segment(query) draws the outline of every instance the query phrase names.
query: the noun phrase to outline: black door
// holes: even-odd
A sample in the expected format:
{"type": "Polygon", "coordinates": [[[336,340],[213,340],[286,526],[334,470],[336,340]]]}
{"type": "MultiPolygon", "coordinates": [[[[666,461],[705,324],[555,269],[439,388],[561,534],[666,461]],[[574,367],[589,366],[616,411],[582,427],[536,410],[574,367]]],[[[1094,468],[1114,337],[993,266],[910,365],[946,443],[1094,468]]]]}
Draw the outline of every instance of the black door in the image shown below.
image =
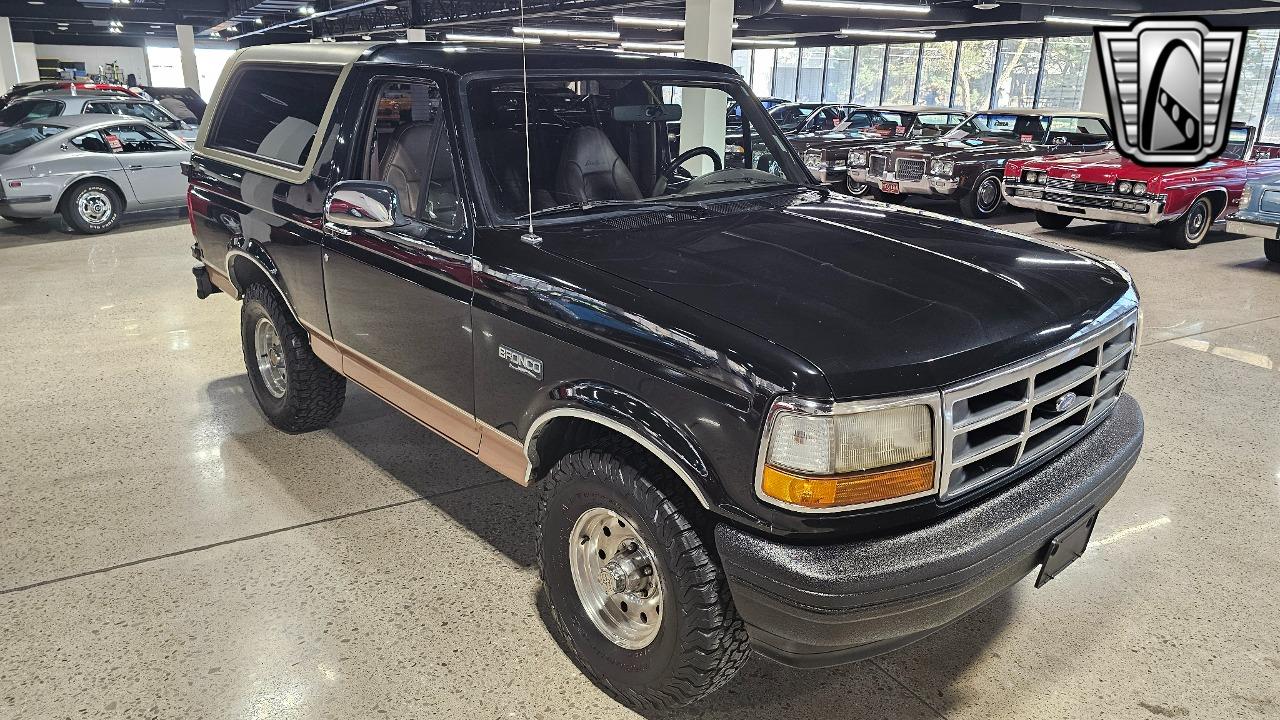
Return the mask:
{"type": "Polygon", "coordinates": [[[475,423],[471,328],[472,232],[460,200],[454,126],[447,100],[433,75],[413,79],[376,79],[370,86],[374,102],[364,104],[370,113],[359,136],[362,140],[350,177],[385,182],[395,188],[409,223],[401,228],[378,230],[326,226],[325,286],[333,335],[344,351],[344,371],[352,378],[473,452],[479,445],[475,423]]]}

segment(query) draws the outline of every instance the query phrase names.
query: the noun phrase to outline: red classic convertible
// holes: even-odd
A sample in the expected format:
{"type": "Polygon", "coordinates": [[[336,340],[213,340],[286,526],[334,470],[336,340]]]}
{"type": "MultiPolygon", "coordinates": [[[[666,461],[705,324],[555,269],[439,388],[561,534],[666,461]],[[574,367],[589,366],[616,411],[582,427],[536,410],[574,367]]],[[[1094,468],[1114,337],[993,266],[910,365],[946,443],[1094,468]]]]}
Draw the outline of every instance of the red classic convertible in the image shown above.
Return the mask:
{"type": "Polygon", "coordinates": [[[1280,145],[1257,143],[1255,127],[1234,124],[1229,131],[1227,148],[1219,158],[1194,167],[1143,167],[1111,150],[1065,156],[1047,156],[1007,161],[1004,173],[1004,193],[1009,205],[1035,210],[1037,222],[1046,229],[1062,230],[1075,218],[1157,226],[1170,244],[1183,250],[1199,246],[1214,222],[1224,219],[1238,210],[1240,194],[1248,180],[1280,172],[1280,145]]]}

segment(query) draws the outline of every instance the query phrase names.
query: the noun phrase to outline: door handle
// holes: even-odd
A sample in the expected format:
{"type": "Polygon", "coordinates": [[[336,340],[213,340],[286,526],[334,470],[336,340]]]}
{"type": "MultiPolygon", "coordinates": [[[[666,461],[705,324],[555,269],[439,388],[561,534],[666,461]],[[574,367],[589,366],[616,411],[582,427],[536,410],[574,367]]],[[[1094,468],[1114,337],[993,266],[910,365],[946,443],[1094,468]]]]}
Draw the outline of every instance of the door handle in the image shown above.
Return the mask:
{"type": "Polygon", "coordinates": [[[132,165],[128,166],[127,170],[139,170],[143,169],[143,165],[137,164],[139,165],[132,165]]]}

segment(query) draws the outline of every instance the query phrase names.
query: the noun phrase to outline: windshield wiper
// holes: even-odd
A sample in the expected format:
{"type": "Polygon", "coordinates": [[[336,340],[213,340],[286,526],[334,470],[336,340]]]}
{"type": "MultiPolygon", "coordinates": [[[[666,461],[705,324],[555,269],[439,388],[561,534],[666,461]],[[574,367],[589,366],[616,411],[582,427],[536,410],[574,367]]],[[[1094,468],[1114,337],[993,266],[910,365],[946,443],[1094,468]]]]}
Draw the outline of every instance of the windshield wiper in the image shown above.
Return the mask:
{"type": "Polygon", "coordinates": [[[675,210],[690,207],[689,205],[669,203],[660,203],[649,200],[589,200],[544,208],[519,216],[515,220],[520,221],[543,216],[559,214],[574,211],[582,212],[602,208],[630,208],[646,210],[675,210]]]}

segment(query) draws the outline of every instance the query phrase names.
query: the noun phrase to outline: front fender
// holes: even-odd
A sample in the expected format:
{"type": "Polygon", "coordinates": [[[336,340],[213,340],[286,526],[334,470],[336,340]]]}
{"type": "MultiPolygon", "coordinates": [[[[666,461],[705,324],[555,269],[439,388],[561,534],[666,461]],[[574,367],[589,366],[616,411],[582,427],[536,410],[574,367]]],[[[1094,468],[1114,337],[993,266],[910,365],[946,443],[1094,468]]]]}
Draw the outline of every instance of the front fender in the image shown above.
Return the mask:
{"type": "Polygon", "coordinates": [[[252,240],[246,240],[242,237],[237,237],[231,244],[226,256],[226,273],[237,291],[240,296],[251,282],[251,277],[263,276],[272,283],[291,311],[296,316],[286,282],[270,255],[262,245],[252,240]]]}
{"type": "Polygon", "coordinates": [[[526,425],[524,446],[531,477],[543,464],[539,456],[540,439],[557,418],[575,418],[600,425],[628,437],[654,454],[678,476],[705,508],[710,508],[706,489],[711,480],[709,467],[702,454],[676,424],[640,399],[616,387],[592,381],[579,381],[558,386],[535,401],[524,415],[521,425],[526,425]]]}

